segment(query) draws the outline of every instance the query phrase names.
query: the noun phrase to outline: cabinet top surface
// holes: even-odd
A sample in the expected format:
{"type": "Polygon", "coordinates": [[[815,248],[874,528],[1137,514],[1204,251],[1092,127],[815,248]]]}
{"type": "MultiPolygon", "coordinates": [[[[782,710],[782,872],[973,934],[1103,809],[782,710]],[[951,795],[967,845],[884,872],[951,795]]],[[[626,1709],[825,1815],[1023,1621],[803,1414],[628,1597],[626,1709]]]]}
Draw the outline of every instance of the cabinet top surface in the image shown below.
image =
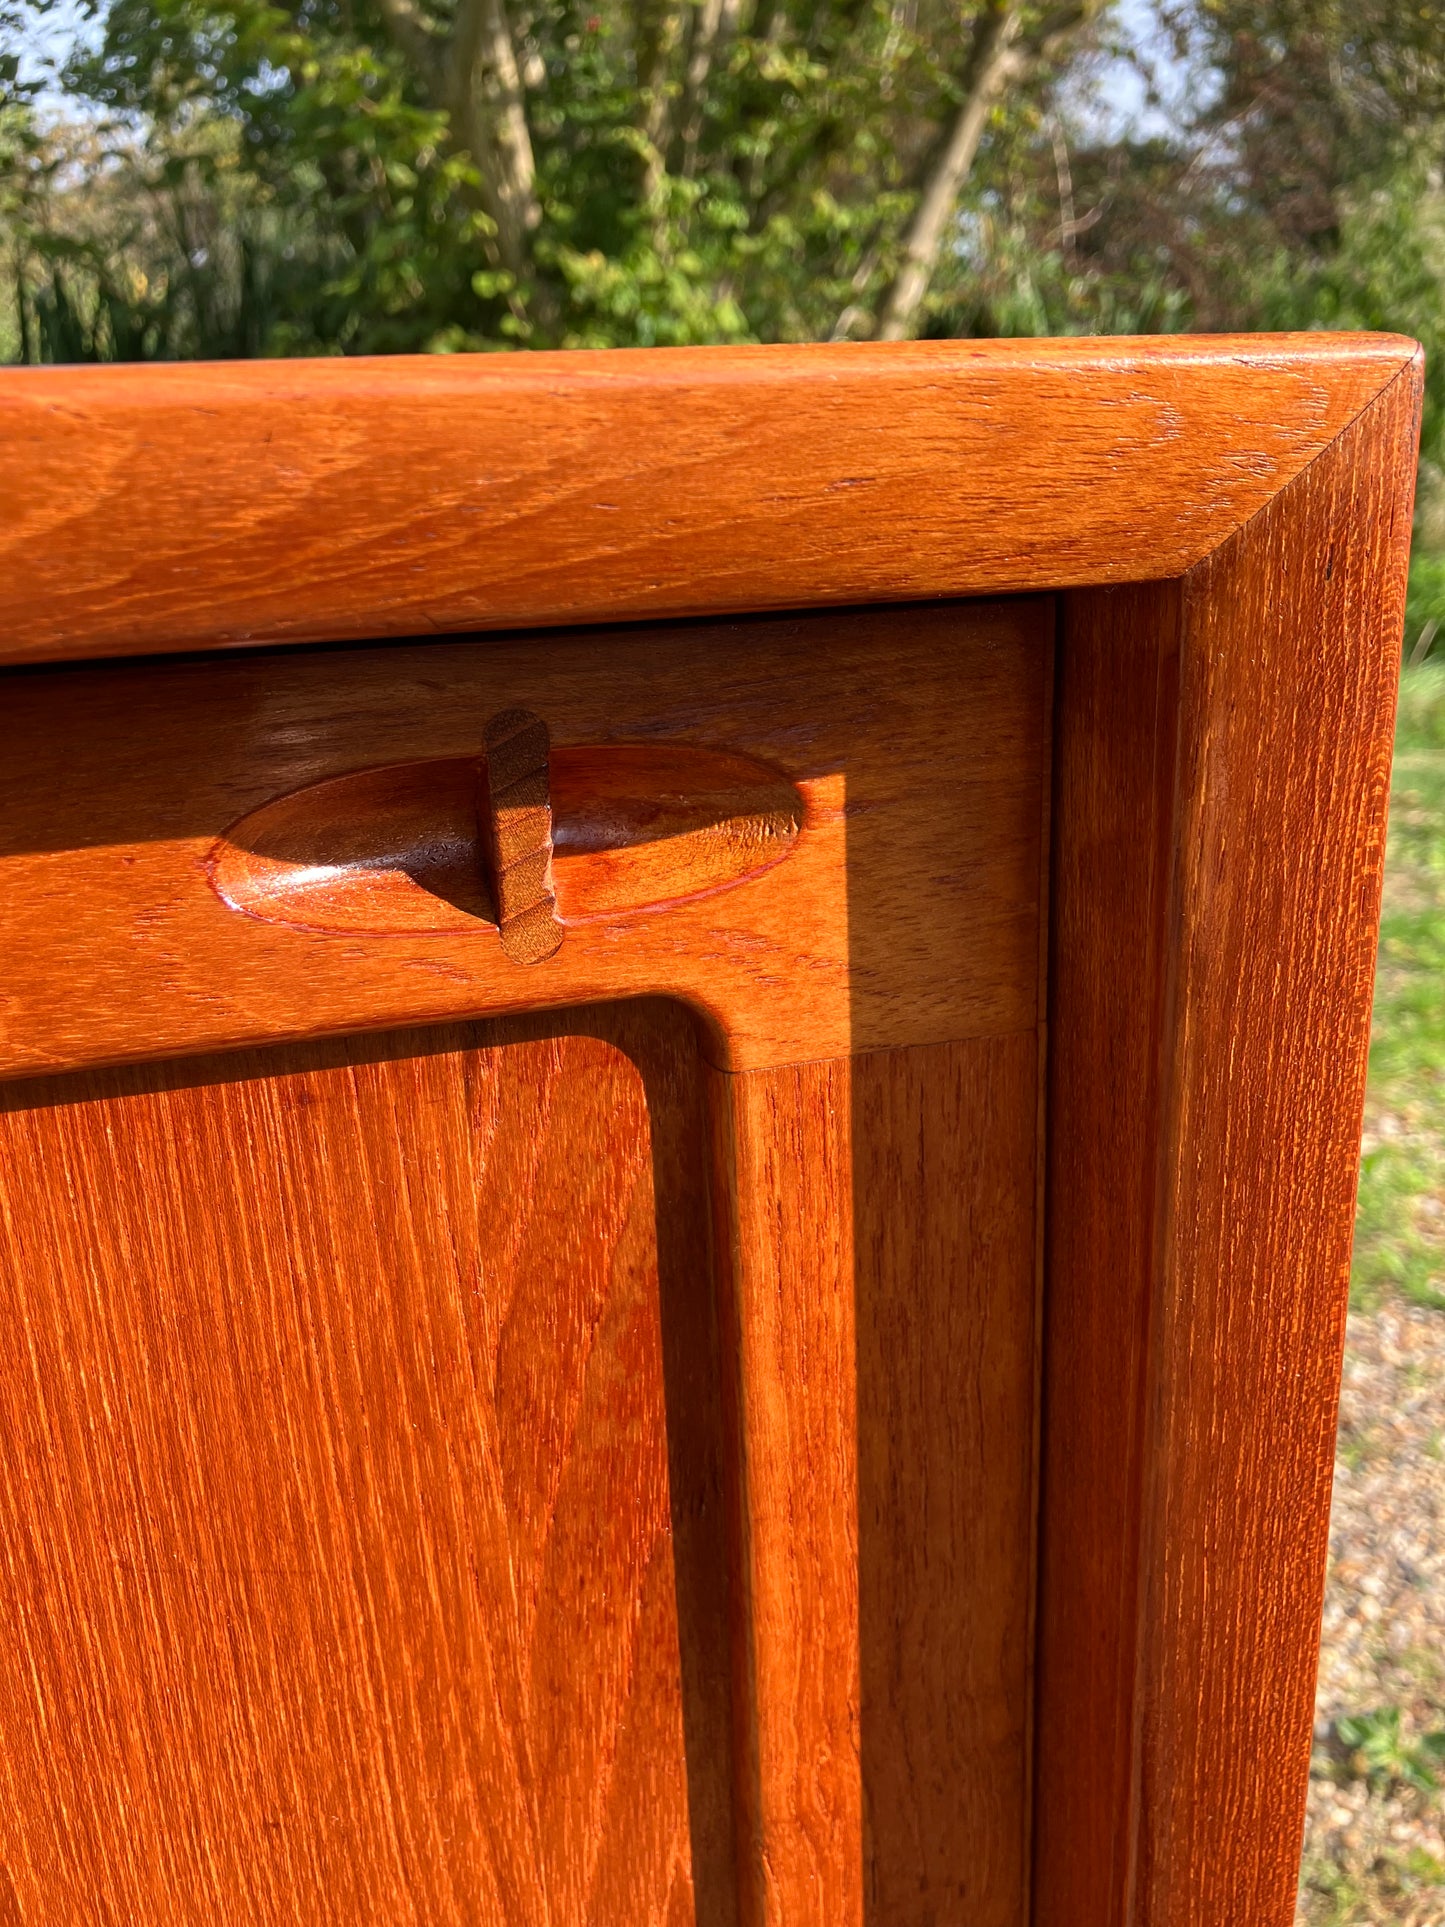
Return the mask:
{"type": "Polygon", "coordinates": [[[1395,382],[1420,383],[1420,350],[1400,336],[1310,335],[840,345],[9,370],[0,375],[0,490],[11,510],[0,538],[0,661],[23,662],[1016,592],[1174,577],[1198,563],[1264,507],[1395,382]]]}

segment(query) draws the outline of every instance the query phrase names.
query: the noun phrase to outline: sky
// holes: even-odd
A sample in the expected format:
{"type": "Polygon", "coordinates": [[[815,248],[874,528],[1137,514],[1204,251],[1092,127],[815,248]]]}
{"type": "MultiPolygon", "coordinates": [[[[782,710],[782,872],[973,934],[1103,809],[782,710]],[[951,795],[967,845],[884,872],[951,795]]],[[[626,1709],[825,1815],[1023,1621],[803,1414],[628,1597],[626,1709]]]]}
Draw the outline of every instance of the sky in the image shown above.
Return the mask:
{"type": "MultiPolygon", "coordinates": [[[[21,81],[41,80],[62,63],[85,29],[82,7],[73,0],[60,0],[41,17],[27,10],[19,48],[21,81]]],[[[60,105],[60,96],[48,89],[41,94],[42,103],[51,106],[60,105]]]]}

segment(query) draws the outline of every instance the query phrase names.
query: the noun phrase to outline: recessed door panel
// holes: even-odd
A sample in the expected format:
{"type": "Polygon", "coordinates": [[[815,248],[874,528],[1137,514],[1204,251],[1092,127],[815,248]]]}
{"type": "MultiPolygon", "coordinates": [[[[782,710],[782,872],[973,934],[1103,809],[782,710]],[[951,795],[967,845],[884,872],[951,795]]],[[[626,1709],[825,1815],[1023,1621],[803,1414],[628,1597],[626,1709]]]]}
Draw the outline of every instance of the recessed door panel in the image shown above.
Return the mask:
{"type": "Polygon", "coordinates": [[[678,1923],[692,1920],[695,1867],[708,1873],[707,1920],[727,1919],[729,1760],[716,1358],[696,1052],[685,1015],[653,1004],[552,1034],[514,1024],[13,1087],[0,1127],[6,1167],[28,1173],[0,1228],[0,1344],[7,1359],[0,1469],[4,1857],[24,1921],[678,1923]]]}

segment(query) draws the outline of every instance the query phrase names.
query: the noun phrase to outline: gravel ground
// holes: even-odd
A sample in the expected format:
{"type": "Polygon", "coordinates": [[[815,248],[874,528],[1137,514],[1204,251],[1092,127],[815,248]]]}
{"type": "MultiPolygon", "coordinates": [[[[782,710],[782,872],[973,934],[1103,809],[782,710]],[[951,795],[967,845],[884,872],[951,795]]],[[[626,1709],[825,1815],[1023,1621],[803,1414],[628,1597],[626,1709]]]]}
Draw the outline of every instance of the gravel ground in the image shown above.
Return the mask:
{"type": "Polygon", "coordinates": [[[1445,1781],[1445,1767],[1431,1738],[1445,1730],[1445,1312],[1395,1301],[1351,1315],[1332,1518],[1331,1557],[1299,1921],[1313,1927],[1355,1927],[1383,1921],[1410,1927],[1445,1927],[1445,1800],[1430,1780],[1445,1781]]]}

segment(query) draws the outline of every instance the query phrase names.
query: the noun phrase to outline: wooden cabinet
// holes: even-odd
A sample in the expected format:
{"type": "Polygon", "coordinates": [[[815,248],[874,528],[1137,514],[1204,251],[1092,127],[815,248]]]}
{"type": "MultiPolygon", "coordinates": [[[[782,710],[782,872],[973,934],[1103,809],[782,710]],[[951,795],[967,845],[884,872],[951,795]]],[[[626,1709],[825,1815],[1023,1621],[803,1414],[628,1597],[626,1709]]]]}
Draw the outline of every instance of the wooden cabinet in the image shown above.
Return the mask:
{"type": "Polygon", "coordinates": [[[507,1927],[1287,1927],[1301,1827],[1419,393],[1418,357],[1395,339],[1309,337],[10,372],[0,384],[4,756],[0,809],[0,1923],[507,1923],[507,1927]]]}

